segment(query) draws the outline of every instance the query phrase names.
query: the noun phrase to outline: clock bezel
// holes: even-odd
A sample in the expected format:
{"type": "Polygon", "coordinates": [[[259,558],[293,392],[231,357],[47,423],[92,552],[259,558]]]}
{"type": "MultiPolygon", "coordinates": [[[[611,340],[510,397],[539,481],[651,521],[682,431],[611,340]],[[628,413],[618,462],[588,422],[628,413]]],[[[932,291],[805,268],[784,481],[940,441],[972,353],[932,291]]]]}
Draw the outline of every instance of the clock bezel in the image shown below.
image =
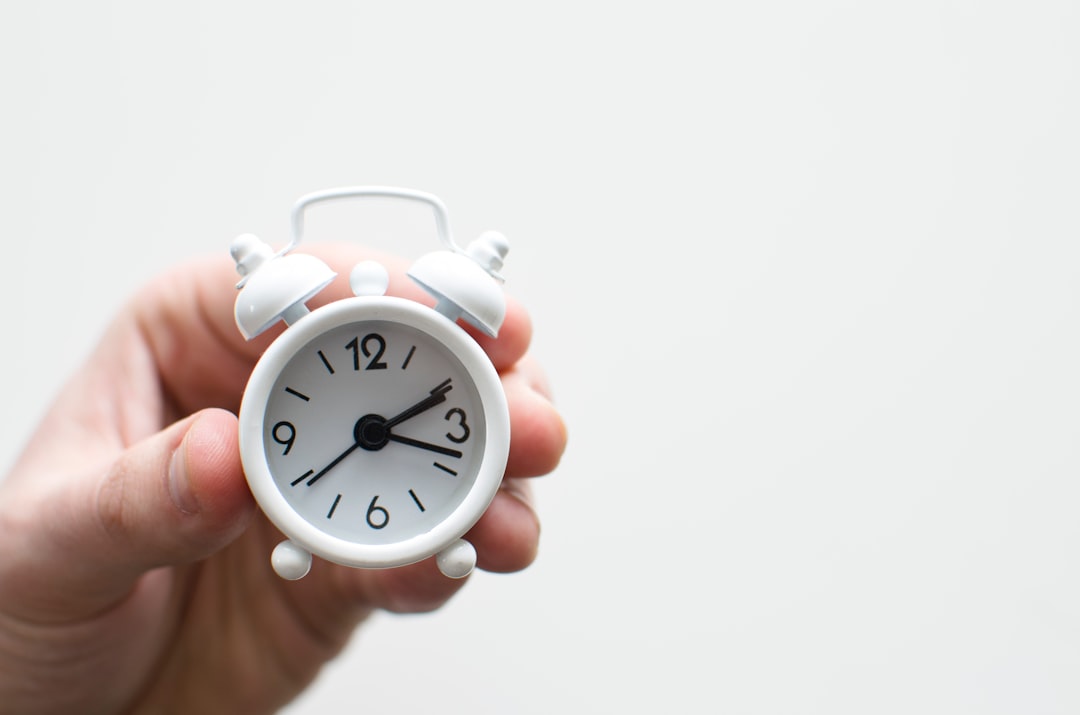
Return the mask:
{"type": "Polygon", "coordinates": [[[460,326],[434,310],[413,301],[391,296],[362,296],[342,299],[317,309],[294,323],[267,348],[251,373],[239,411],[239,443],[242,463],[249,487],[266,516],[287,537],[311,553],[338,564],[362,568],[389,568],[418,562],[441,551],[466,533],[486,511],[501,484],[509,450],[510,434],[508,406],[499,376],[484,351],[460,326]],[[484,413],[485,435],[479,470],[468,493],[453,511],[429,531],[390,543],[365,545],[326,533],[296,511],[278,488],[266,457],[264,420],[270,394],[281,372],[302,348],[325,332],[348,324],[376,320],[400,323],[425,333],[444,346],[461,364],[474,383],[484,413]]]}

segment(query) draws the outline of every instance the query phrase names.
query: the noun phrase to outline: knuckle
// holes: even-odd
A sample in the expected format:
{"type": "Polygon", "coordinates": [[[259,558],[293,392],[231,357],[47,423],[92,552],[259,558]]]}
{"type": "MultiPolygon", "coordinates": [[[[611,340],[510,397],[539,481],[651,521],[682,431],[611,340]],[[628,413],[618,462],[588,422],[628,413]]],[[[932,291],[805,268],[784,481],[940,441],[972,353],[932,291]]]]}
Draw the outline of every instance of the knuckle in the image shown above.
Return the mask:
{"type": "Polygon", "coordinates": [[[99,484],[95,500],[95,511],[100,529],[104,536],[111,540],[122,540],[130,533],[130,523],[132,492],[130,471],[121,460],[111,467],[99,484]]]}

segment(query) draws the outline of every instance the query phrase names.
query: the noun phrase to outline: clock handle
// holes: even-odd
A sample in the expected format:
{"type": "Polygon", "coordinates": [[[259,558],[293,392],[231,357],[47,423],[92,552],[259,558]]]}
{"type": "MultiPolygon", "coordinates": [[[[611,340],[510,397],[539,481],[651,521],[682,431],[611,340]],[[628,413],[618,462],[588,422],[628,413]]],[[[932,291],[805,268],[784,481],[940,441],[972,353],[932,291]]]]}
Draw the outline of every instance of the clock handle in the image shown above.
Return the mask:
{"type": "Polygon", "coordinates": [[[451,233],[447,209],[439,198],[431,194],[411,189],[385,186],[353,186],[328,189],[310,193],[301,197],[295,204],[292,210],[292,241],[278,255],[286,253],[291,250],[301,241],[304,225],[304,211],[313,204],[337,199],[360,197],[374,197],[395,198],[419,202],[430,206],[434,211],[437,233],[440,240],[448,249],[456,253],[464,253],[463,249],[459,248],[454,241],[451,233]]]}

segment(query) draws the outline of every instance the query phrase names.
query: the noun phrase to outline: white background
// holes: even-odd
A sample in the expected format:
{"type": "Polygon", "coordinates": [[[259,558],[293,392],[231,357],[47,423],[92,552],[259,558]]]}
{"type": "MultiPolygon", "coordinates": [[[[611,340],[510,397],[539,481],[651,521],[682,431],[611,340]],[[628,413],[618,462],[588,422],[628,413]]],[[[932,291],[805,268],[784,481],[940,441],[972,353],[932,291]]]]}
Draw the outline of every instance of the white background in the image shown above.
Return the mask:
{"type": "MultiPolygon", "coordinates": [[[[447,608],[430,616],[375,618],[288,713],[375,712],[1076,713],[1080,708],[1080,379],[1080,140],[1080,10],[1069,2],[758,2],[754,3],[244,2],[141,3],[133,1],[6,3],[0,13],[0,200],[3,230],[4,384],[0,455],[8,464],[63,381],[90,350],[110,316],[135,288],[172,263],[227,247],[244,230],[282,243],[292,202],[307,191],[347,184],[399,184],[439,194],[463,240],[494,227],[511,238],[507,290],[528,304],[535,321],[534,349],[548,369],[572,437],[563,464],[537,489],[545,528],[540,558],[521,575],[479,575],[447,608]]],[[[329,210],[309,225],[311,239],[351,238],[414,257],[436,245],[421,215],[329,210]]]]}

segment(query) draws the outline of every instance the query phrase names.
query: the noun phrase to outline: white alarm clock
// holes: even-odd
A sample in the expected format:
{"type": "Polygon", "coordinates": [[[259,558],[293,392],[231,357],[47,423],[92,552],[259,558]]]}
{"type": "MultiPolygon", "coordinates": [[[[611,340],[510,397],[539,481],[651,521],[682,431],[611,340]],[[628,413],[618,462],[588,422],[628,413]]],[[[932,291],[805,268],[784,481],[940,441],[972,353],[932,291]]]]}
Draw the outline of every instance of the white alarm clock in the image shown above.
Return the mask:
{"type": "Polygon", "coordinates": [[[453,242],[444,204],[431,194],[391,187],[348,187],[309,194],[298,201],[292,212],[293,240],[278,253],[249,233],[235,239],[230,249],[241,277],[235,311],[238,329],[249,340],[282,319],[289,326],[260,357],[246,386],[239,414],[239,443],[244,473],[260,508],[287,538],[274,549],[271,561],[280,577],[297,580],[309,571],[312,554],[352,568],[386,568],[410,564],[434,555],[441,571],[453,579],[466,576],[476,564],[476,550],[462,537],[487,509],[501,482],[509,448],[510,430],[507,403],[498,375],[486,354],[457,322],[461,318],[489,335],[496,336],[506,310],[498,273],[508,246],[501,234],[487,232],[463,250],[453,242]],[[422,256],[409,270],[409,276],[437,299],[435,308],[384,294],[388,284],[387,270],[375,262],[360,262],[349,276],[354,295],[310,311],[304,303],[329,284],[336,274],[317,257],[291,252],[301,239],[305,209],[316,202],[369,195],[419,201],[434,209],[437,232],[446,249],[422,256]]]}

